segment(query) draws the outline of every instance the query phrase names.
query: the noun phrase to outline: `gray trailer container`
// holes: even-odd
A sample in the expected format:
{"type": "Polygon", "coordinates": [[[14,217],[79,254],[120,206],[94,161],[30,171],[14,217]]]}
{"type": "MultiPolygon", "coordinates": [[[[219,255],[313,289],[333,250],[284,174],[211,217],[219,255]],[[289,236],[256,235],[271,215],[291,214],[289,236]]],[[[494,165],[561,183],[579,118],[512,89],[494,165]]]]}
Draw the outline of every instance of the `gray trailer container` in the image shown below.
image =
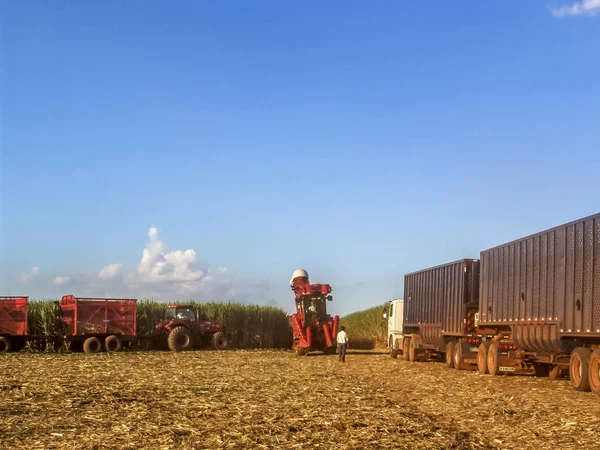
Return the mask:
{"type": "Polygon", "coordinates": [[[476,316],[478,309],[479,285],[479,260],[464,259],[458,261],[426,269],[405,275],[404,282],[404,323],[403,328],[404,336],[403,347],[405,358],[412,360],[418,360],[421,354],[429,357],[433,354],[446,353],[447,363],[450,367],[460,368],[471,349],[468,345],[454,352],[453,348],[459,348],[458,344],[461,339],[474,332],[476,328],[476,316]]]}
{"type": "Polygon", "coordinates": [[[516,362],[526,364],[533,361],[536,366],[547,364],[557,370],[563,367],[570,367],[571,379],[577,390],[588,390],[591,384],[592,389],[600,392],[600,357],[596,353],[600,340],[600,214],[578,220],[481,252],[480,329],[486,329],[509,336],[519,352],[506,353],[514,367],[516,362]]]}

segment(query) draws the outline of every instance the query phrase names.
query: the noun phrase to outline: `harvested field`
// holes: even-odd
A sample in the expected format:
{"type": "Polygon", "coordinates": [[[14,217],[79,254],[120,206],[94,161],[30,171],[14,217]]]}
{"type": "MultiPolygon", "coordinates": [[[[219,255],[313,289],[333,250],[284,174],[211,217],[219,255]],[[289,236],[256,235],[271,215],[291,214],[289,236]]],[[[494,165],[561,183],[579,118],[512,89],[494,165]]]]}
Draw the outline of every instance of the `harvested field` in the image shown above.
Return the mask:
{"type": "Polygon", "coordinates": [[[240,351],[150,352],[111,354],[7,354],[0,359],[0,448],[23,449],[99,449],[272,448],[285,449],[330,448],[343,449],[384,448],[411,449],[599,449],[600,418],[599,397],[592,394],[574,392],[567,381],[512,376],[494,378],[473,372],[449,370],[441,363],[410,363],[377,353],[349,354],[345,365],[338,363],[335,356],[318,355],[299,358],[287,351],[240,351]]]}

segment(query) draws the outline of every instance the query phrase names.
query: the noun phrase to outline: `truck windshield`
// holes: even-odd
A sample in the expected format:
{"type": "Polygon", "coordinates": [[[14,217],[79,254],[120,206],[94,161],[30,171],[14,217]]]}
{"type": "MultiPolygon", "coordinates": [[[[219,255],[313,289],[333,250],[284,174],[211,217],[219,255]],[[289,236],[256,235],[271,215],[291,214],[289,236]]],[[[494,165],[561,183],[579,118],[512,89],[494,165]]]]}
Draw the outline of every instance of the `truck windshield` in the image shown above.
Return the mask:
{"type": "Polygon", "coordinates": [[[175,319],[176,317],[176,308],[167,308],[165,318],[168,320],[175,319]]]}

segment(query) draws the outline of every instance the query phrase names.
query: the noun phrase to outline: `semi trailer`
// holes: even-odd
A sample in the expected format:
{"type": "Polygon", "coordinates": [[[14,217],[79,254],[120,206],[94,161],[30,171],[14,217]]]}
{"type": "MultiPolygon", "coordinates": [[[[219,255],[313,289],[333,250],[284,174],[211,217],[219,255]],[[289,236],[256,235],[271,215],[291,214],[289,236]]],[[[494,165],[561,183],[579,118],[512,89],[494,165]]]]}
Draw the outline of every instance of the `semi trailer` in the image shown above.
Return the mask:
{"type": "Polygon", "coordinates": [[[405,275],[404,298],[404,321],[401,337],[394,336],[392,357],[401,352],[408,361],[445,357],[447,367],[458,369],[476,369],[482,374],[498,375],[503,373],[532,374],[557,378],[567,374],[576,390],[600,393],[600,214],[596,214],[480,252],[480,259],[466,259],[405,275]]]}

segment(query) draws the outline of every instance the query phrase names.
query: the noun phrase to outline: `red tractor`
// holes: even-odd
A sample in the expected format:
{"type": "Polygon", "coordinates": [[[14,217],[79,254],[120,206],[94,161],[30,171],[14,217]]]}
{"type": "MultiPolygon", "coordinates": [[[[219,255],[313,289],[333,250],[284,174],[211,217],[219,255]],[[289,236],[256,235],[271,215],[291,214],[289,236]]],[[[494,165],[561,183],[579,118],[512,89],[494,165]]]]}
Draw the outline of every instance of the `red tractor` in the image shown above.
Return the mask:
{"type": "Polygon", "coordinates": [[[188,350],[197,346],[207,346],[210,342],[214,348],[218,350],[225,350],[229,348],[229,339],[225,328],[222,324],[200,319],[198,312],[192,305],[168,305],[166,309],[165,319],[160,321],[156,326],[155,331],[164,339],[165,335],[170,350],[177,351],[188,350]]]}
{"type": "Polygon", "coordinates": [[[337,314],[333,319],[327,312],[326,301],[332,301],[331,286],[327,284],[310,284],[308,274],[305,270],[298,269],[293,274],[290,284],[295,296],[296,313],[290,316],[290,324],[293,330],[293,347],[298,356],[306,355],[311,350],[318,350],[328,354],[334,354],[336,350],[336,337],[339,318],[337,314]]]}

